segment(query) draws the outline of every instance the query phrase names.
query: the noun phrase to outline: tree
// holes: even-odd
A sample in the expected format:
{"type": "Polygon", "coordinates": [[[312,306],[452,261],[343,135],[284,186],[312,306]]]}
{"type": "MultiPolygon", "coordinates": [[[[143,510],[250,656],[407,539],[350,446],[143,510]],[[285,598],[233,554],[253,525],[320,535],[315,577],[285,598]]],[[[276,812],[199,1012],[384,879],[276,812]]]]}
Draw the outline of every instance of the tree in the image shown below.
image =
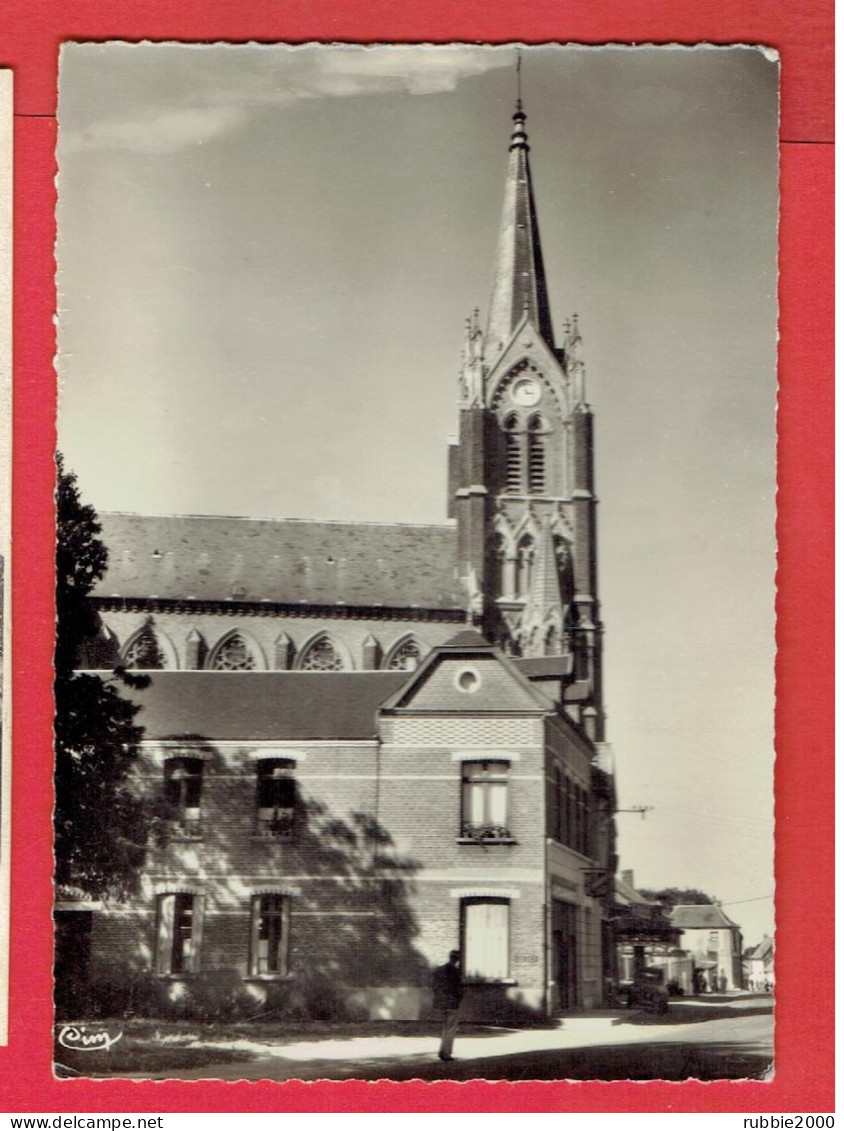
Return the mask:
{"type": "Polygon", "coordinates": [[[139,706],[120,693],[120,687],[140,688],[149,684],[149,677],[133,676],[118,667],[108,678],[75,670],[85,646],[99,634],[100,620],[88,596],[107,568],[108,552],[99,537],[101,530],[94,508],[81,502],[75,474],[65,471],[61,457],[57,457],[57,638],[55,656],[55,837],[55,882],[95,898],[108,894],[124,896],[136,890],[154,815],[131,790],[130,778],[144,731],[135,721],[139,706]]]}
{"type": "Polygon", "coordinates": [[[647,889],[639,889],[641,895],[649,899],[662,903],[668,910],[679,904],[711,905],[717,902],[716,898],[696,889],[684,889],[671,887],[657,890],[647,889]]]}

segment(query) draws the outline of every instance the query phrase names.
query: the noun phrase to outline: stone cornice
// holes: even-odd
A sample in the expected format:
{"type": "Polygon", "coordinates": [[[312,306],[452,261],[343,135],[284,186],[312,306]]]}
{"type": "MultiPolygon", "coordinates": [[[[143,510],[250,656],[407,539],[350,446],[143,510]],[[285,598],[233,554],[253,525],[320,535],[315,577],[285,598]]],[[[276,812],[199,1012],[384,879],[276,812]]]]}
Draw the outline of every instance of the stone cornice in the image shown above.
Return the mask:
{"type": "Polygon", "coordinates": [[[412,607],[329,605],[305,603],[297,604],[239,601],[217,601],[144,597],[94,596],[90,599],[96,609],[103,611],[158,613],[173,613],[183,615],[210,615],[232,617],[256,617],[351,620],[464,623],[466,616],[464,608],[440,609],[412,607]]]}

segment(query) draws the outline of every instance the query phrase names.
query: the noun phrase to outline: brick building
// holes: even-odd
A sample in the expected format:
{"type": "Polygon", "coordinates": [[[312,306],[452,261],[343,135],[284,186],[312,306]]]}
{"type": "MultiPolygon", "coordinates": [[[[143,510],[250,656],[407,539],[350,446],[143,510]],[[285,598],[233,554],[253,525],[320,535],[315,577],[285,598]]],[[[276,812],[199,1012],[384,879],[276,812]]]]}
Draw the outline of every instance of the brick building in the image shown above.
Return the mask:
{"type": "Polygon", "coordinates": [[[513,117],[496,271],[487,325],[469,318],[459,388],[459,440],[449,451],[448,519],[442,526],[101,514],[110,567],[92,596],[102,628],[79,661],[87,670],[122,665],[153,672],[151,687],[136,693],[146,736],[138,787],[161,810],[163,835],[150,849],[140,895],[131,902],[57,910],[66,957],[87,941],[92,979],[151,988],[172,999],[223,991],[291,1009],[345,1008],[360,1016],[417,1017],[427,1009],[431,968],[460,945],[470,1008],[485,1018],[597,1006],[614,971],[611,923],[615,858],[611,753],[604,740],[592,433],[576,317],[557,344],[553,330],[532,185],[524,114],[520,102],[513,117]]]}

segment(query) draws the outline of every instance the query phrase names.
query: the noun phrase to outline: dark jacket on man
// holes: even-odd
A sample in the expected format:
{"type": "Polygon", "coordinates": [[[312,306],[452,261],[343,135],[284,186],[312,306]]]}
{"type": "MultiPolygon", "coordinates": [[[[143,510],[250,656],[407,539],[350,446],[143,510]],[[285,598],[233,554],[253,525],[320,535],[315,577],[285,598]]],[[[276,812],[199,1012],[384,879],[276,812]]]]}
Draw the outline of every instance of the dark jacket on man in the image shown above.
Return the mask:
{"type": "Polygon", "coordinates": [[[463,990],[461,969],[459,963],[448,962],[434,969],[432,977],[433,1004],[435,1009],[443,1011],[456,1010],[460,1004],[463,990]]]}

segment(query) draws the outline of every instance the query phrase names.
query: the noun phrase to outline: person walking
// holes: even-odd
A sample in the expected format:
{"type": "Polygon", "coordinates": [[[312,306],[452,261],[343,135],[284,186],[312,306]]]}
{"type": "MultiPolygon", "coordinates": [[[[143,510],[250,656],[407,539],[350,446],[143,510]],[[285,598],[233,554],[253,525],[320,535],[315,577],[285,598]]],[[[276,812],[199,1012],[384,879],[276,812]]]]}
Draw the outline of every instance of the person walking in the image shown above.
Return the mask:
{"type": "Polygon", "coordinates": [[[443,1061],[450,1061],[454,1059],[452,1053],[455,1037],[459,1022],[459,1013],[463,990],[461,964],[461,954],[459,950],[451,950],[448,962],[434,969],[432,979],[433,1001],[435,1010],[441,1012],[443,1017],[441,1041],[438,1056],[443,1061]]]}

